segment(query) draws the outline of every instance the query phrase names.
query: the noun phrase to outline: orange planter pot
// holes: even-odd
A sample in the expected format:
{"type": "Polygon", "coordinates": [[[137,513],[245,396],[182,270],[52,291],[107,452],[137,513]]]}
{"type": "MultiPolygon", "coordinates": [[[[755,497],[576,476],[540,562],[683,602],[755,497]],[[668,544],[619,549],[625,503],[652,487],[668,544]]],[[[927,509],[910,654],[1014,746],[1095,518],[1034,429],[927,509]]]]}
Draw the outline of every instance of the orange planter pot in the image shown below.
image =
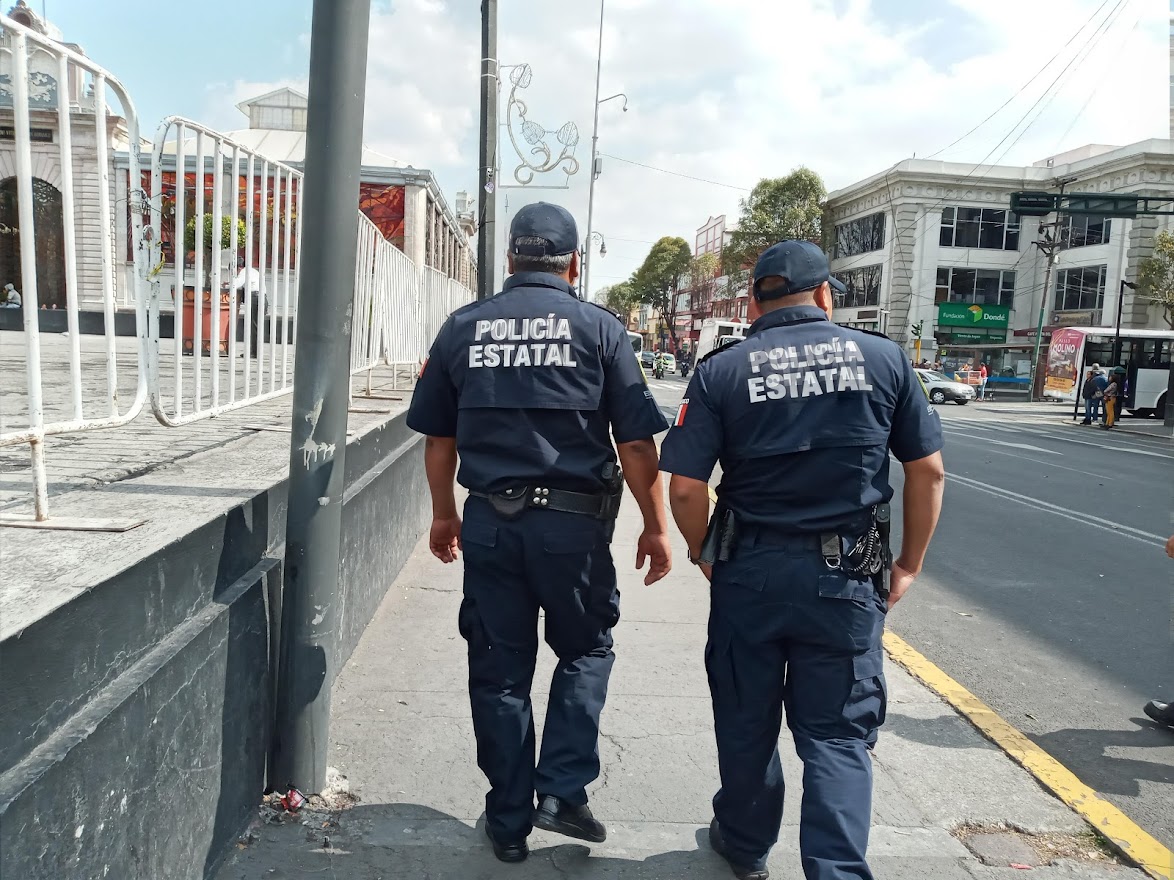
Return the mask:
{"type": "MultiPolygon", "coordinates": [[[[227,353],[229,336],[232,331],[232,315],[230,309],[230,295],[224,291],[214,300],[211,290],[204,290],[202,296],[201,333],[202,350],[206,353],[210,353],[213,333],[213,320],[219,323],[219,349],[221,353],[227,353]]],[[[183,352],[190,355],[194,350],[195,338],[195,287],[184,286],[183,297],[181,331],[183,352]]]]}

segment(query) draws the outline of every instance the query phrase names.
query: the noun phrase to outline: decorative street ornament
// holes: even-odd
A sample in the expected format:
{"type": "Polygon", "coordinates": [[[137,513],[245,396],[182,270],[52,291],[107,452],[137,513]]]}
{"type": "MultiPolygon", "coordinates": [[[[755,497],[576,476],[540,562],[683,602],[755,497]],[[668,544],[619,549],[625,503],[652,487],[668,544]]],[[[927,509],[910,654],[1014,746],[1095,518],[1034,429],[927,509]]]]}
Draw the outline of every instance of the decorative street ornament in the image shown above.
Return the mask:
{"type": "Polygon", "coordinates": [[[518,95],[519,91],[527,88],[532,80],[532,69],[527,63],[512,67],[509,78],[512,85],[507,106],[506,127],[512,144],[521,163],[514,169],[514,178],[523,186],[530,184],[538,174],[561,170],[568,178],[578,172],[580,165],[574,154],[579,141],[579,131],[573,122],[565,122],[554,134],[554,138],[561,147],[557,153],[547,141],[550,134],[543,126],[527,117],[528,107],[518,95]],[[529,149],[525,151],[518,140],[515,125],[529,149]],[[534,159],[527,158],[526,152],[534,159]]]}

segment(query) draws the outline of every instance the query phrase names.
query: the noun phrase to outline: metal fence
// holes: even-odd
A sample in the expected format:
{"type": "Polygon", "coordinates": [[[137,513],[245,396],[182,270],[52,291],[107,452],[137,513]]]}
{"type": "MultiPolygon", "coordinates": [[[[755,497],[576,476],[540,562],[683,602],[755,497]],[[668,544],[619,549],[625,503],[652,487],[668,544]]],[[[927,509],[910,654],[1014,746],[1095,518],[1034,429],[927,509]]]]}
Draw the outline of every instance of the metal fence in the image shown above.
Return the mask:
{"type": "Polygon", "coordinates": [[[301,171],[273,161],[219,133],[187,119],[171,116],[160,125],[153,150],[149,191],[149,335],[147,369],[149,396],[155,416],[165,425],[176,426],[286,394],[292,389],[301,239],[301,171]],[[171,345],[160,345],[160,319],[165,305],[171,308],[174,324],[171,345]]]}
{"type": "MultiPolygon", "coordinates": [[[[139,124],[132,99],[116,78],[84,56],[5,17],[0,17],[0,72],[12,97],[14,144],[10,159],[0,154],[0,179],[14,178],[18,208],[17,245],[19,288],[23,312],[24,369],[27,386],[27,425],[0,430],[0,446],[30,444],[35,521],[47,520],[48,510],[44,441],[47,436],[121,425],[136,419],[146,400],[141,334],[135,354],[120,357],[114,326],[116,308],[111,167],[111,129],[127,153],[132,181],[140,174],[139,124]],[[40,316],[49,309],[64,310],[68,336],[68,384],[55,399],[45,399],[45,375],[54,365],[42,356],[40,316]],[[82,353],[79,320],[83,284],[89,305],[99,308],[104,321],[103,351],[82,353]],[[88,212],[96,209],[100,219],[98,252],[83,254],[79,247],[79,228],[88,212]],[[56,139],[33,141],[33,117],[43,126],[55,109],[56,139]],[[93,156],[92,173],[75,177],[75,154],[93,156]],[[110,94],[120,106],[121,116],[111,115],[110,94]],[[59,246],[63,261],[58,263],[52,250],[59,246]]],[[[142,234],[137,210],[131,214],[131,236],[142,234]]],[[[136,317],[142,327],[143,296],[135,296],[136,317]]],[[[9,423],[21,417],[19,412],[4,416],[9,423]]]]}
{"type": "MultiPolygon", "coordinates": [[[[16,236],[18,260],[9,268],[20,281],[23,315],[22,347],[4,345],[9,380],[25,369],[28,412],[4,411],[0,446],[30,445],[34,516],[0,515],[1,525],[49,524],[44,440],[47,436],[124,425],[138,417],[147,401],[160,424],[175,427],[287,394],[293,385],[301,245],[301,173],[191,120],[170,116],[158,129],[149,169],[143,169],[138,118],[126,89],[110,73],[65,46],[0,15],[0,82],[12,95],[15,150],[0,152],[0,182],[15,179],[18,219],[16,228],[0,230],[16,236]],[[40,325],[50,301],[64,312],[67,343],[42,349],[40,325]],[[117,314],[116,265],[125,258],[133,267],[122,298],[130,314],[117,314]],[[54,110],[58,136],[33,139],[48,110],[54,110]],[[127,181],[112,179],[114,151],[126,153],[127,181]],[[101,333],[83,335],[81,316],[102,317],[101,333]],[[117,336],[116,319],[133,318],[135,336],[117,336]],[[121,117],[111,113],[109,94],[121,105],[121,117]],[[55,268],[54,248],[64,253],[63,266],[55,268]],[[85,245],[96,233],[97,247],[85,245]]],[[[372,370],[385,364],[412,381],[436,332],[452,310],[474,299],[471,291],[436,270],[418,267],[360,212],[350,361],[352,376],[366,375],[365,395],[372,397],[372,370]]],[[[54,521],[57,527],[118,529],[111,521],[54,521]]]]}

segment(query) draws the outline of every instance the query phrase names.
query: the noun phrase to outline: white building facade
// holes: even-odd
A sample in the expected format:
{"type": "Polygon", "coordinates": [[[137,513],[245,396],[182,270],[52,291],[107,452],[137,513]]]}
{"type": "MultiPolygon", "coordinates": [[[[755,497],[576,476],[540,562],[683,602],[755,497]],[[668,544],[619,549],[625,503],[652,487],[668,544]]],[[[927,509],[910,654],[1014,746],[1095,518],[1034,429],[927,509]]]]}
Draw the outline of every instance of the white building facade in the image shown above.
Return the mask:
{"type": "Polygon", "coordinates": [[[1057,191],[1062,181],[1068,193],[1115,193],[1174,198],[1174,141],[1155,139],[1121,148],[1093,144],[1026,167],[982,166],[912,159],[830,194],[825,205],[824,229],[832,270],[849,288],[834,316],[838,323],[884,332],[913,353],[915,325],[922,321],[922,355],[932,361],[939,349],[969,360],[1000,346],[1008,352],[996,365],[1020,374],[1025,368],[1023,353],[1009,352],[1017,344],[1025,349],[1034,344],[1042,304],[1046,339],[1053,328],[1078,325],[1101,326],[1115,322],[1120,292],[1122,327],[1166,328],[1161,311],[1120,283],[1136,279],[1139,263],[1151,254],[1157,231],[1174,226],[1174,216],[1153,216],[1130,219],[1071,216],[1052,232],[1062,242],[1046,297],[1043,288],[1047,260],[1033,242],[1041,237],[1039,218],[1018,217],[1010,212],[1010,193],[1020,190],[1057,191]]]}

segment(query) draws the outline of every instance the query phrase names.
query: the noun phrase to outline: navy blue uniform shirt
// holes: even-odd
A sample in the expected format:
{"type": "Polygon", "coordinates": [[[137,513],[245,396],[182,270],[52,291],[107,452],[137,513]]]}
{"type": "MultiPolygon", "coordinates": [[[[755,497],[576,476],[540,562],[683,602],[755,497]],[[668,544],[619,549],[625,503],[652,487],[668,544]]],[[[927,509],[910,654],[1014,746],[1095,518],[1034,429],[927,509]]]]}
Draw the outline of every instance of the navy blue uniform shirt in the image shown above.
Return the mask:
{"type": "Polygon", "coordinates": [[[891,340],[834,324],[814,304],[776,309],[755,321],[744,341],[733,344],[698,365],[661,452],[661,470],[708,482],[716,463],[722,463],[719,503],[735,511],[742,522],[773,526],[785,531],[814,532],[860,525],[868,508],[893,496],[888,479],[889,451],[902,462],[920,459],[942,449],[941,424],[902,350],[891,340]]]}
{"type": "Polygon", "coordinates": [[[509,276],[500,294],[455,311],[439,331],[416,387],[406,420],[411,429],[430,436],[456,438],[460,464],[458,482],[470,490],[489,493],[541,481],[543,485],[569,491],[596,492],[603,488],[603,464],[615,460],[611,436],[618,444],[651,437],[668,427],[648,388],[622,323],[606,309],[578,300],[571,285],[553,274],[526,272],[509,276]]]}

